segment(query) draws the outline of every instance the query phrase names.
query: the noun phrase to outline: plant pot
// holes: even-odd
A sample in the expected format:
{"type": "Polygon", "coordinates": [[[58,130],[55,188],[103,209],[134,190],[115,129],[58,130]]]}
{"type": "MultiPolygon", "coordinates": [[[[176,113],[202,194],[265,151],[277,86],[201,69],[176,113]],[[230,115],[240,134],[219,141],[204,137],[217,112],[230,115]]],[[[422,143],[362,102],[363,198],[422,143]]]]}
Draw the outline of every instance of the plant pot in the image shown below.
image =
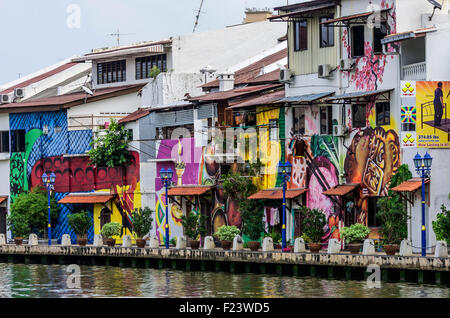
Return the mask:
{"type": "Polygon", "coordinates": [[[397,244],[390,244],[386,245],[383,245],[383,249],[387,255],[391,255],[391,256],[396,254],[399,250],[399,245],[397,244]]]}
{"type": "Polygon", "coordinates": [[[16,245],[22,245],[23,241],[23,238],[21,237],[16,237],[14,240],[16,245]]]}
{"type": "Polygon", "coordinates": [[[319,253],[319,252],[321,248],[321,244],[319,243],[309,243],[308,246],[309,248],[311,253],[319,253]]]}
{"type": "Polygon", "coordinates": [[[231,241],[226,240],[222,241],[221,239],[221,245],[223,250],[230,250],[231,247],[233,242],[231,241]]]}
{"type": "Polygon", "coordinates": [[[198,240],[189,240],[189,247],[190,245],[191,249],[195,249],[195,250],[199,248],[200,244],[200,241],[198,240]]]}
{"type": "Polygon", "coordinates": [[[107,238],[106,241],[106,245],[110,247],[114,247],[116,242],[116,240],[111,238],[107,238]]]}
{"type": "Polygon", "coordinates": [[[136,244],[138,248],[144,248],[146,245],[146,240],[142,239],[136,239],[136,244]]]}
{"type": "Polygon", "coordinates": [[[260,242],[256,241],[252,241],[248,242],[248,245],[251,251],[258,251],[260,246],[260,242]]]}
{"type": "Polygon", "coordinates": [[[353,254],[359,254],[362,244],[358,243],[351,243],[353,244],[348,244],[348,248],[352,255],[353,254]]]}
{"type": "Polygon", "coordinates": [[[79,246],[86,246],[88,241],[88,239],[83,237],[84,238],[77,238],[77,242],[79,246]]]}

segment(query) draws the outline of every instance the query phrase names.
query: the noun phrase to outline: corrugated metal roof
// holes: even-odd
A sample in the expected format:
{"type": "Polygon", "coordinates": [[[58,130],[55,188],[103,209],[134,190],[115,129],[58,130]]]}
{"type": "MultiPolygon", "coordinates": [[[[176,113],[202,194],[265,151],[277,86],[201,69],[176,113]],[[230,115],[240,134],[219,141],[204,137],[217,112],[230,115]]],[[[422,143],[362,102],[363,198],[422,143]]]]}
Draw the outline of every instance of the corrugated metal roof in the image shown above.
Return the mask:
{"type": "MultiPolygon", "coordinates": [[[[277,189],[268,189],[262,190],[254,194],[247,199],[257,200],[255,199],[264,200],[278,200],[283,199],[283,190],[281,189],[275,188],[277,189]]],[[[300,189],[290,189],[286,190],[286,196],[285,194],[286,199],[294,199],[305,193],[309,189],[302,188],[300,189]]]]}
{"type": "Polygon", "coordinates": [[[425,36],[427,32],[433,32],[437,31],[437,28],[433,27],[429,27],[431,28],[425,28],[414,30],[388,35],[384,37],[381,41],[382,44],[386,44],[390,43],[397,42],[413,38],[425,36]]]}
{"type": "Polygon", "coordinates": [[[299,102],[297,103],[304,102],[308,102],[308,103],[316,101],[328,96],[329,96],[335,93],[333,92],[327,92],[323,93],[311,94],[296,96],[292,96],[286,97],[283,99],[279,101],[282,102],[299,102]]]}
{"type": "Polygon", "coordinates": [[[332,101],[346,99],[354,99],[358,98],[374,96],[377,95],[393,91],[395,89],[386,89],[384,90],[368,91],[364,91],[348,93],[331,97],[326,98],[326,101],[332,101]]]}
{"type": "MultiPolygon", "coordinates": [[[[345,16],[338,18],[328,20],[320,23],[321,24],[330,24],[338,22],[350,21],[355,19],[368,17],[376,12],[372,11],[371,12],[367,12],[356,14],[345,16]]],[[[379,12],[384,12],[390,10],[390,8],[386,8],[388,9],[383,9],[379,12]]]]}
{"type": "MultiPolygon", "coordinates": [[[[412,178],[391,189],[392,190],[398,192],[413,192],[421,188],[422,186],[422,182],[421,178],[412,178]]],[[[425,181],[425,185],[426,184],[430,182],[430,179],[426,179],[425,181]]]]}
{"type": "Polygon", "coordinates": [[[324,195],[335,196],[344,196],[349,193],[356,189],[356,188],[360,186],[360,184],[346,184],[344,185],[338,185],[323,192],[324,195]]]}
{"type": "Polygon", "coordinates": [[[96,204],[96,203],[100,204],[105,203],[109,201],[114,198],[114,195],[108,194],[104,194],[96,193],[94,194],[79,195],[77,194],[70,194],[65,197],[59,201],[58,202],[58,203],[63,204],[75,204],[79,203],[92,204],[96,204]]]}
{"type": "Polygon", "coordinates": [[[239,88],[231,90],[219,92],[210,93],[205,95],[190,98],[191,101],[204,101],[225,100],[231,98],[242,96],[249,94],[255,93],[260,91],[273,88],[282,86],[284,84],[269,84],[267,85],[262,85],[250,86],[243,88],[239,88]]]}
{"type": "Polygon", "coordinates": [[[280,102],[280,101],[285,95],[285,93],[284,88],[283,90],[255,97],[245,101],[235,104],[232,106],[228,107],[228,109],[231,109],[247,107],[259,105],[272,104],[280,102]]]}
{"type": "Polygon", "coordinates": [[[174,187],[170,189],[169,188],[168,195],[171,196],[176,196],[180,195],[187,196],[193,196],[202,195],[209,191],[214,187],[211,186],[182,186],[178,187],[174,187]]]}
{"type": "Polygon", "coordinates": [[[135,121],[146,116],[150,113],[150,110],[147,108],[139,108],[138,110],[123,118],[118,121],[119,124],[131,122],[135,121]]]}
{"type": "Polygon", "coordinates": [[[274,10],[281,11],[288,11],[297,9],[307,7],[315,6],[321,4],[332,4],[330,3],[336,4],[341,2],[338,0],[315,0],[313,1],[307,1],[299,3],[297,3],[289,5],[274,7],[274,10]]]}

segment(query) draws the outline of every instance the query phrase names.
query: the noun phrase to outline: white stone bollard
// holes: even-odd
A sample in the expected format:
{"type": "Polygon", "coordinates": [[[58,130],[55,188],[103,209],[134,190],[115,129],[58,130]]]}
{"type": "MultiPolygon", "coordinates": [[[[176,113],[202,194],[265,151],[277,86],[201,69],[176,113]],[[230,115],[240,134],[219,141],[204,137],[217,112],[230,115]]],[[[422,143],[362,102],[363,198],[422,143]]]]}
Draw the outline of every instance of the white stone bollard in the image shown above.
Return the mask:
{"type": "Polygon", "coordinates": [[[445,258],[443,257],[448,257],[448,252],[447,243],[444,241],[438,241],[437,240],[435,249],[435,253],[434,257],[445,258]]]}
{"type": "Polygon", "coordinates": [[[294,244],[294,253],[301,253],[306,252],[306,248],[305,243],[303,238],[296,238],[294,244]]]}
{"type": "Polygon", "coordinates": [[[412,245],[410,241],[408,240],[402,240],[400,245],[399,256],[412,256],[412,245]]]}
{"type": "Polygon", "coordinates": [[[6,238],[4,233],[0,234],[0,246],[8,244],[7,243],[6,238]]]}
{"type": "Polygon", "coordinates": [[[365,255],[371,255],[375,254],[375,245],[373,239],[365,239],[363,245],[363,249],[362,254],[365,255]]]}
{"type": "Polygon", "coordinates": [[[238,251],[243,250],[243,241],[240,235],[236,235],[234,239],[233,240],[233,251],[238,251]]]}
{"type": "Polygon", "coordinates": [[[124,235],[122,239],[122,247],[128,247],[126,248],[132,247],[132,240],[130,235],[124,235]]]}
{"type": "Polygon", "coordinates": [[[103,246],[103,239],[102,235],[98,234],[97,234],[95,235],[94,236],[93,246],[95,247],[99,247],[103,246]]]}
{"type": "Polygon", "coordinates": [[[177,241],[176,246],[177,249],[185,249],[187,246],[187,242],[186,237],[182,236],[178,236],[180,237],[177,237],[177,241]]]}
{"type": "Polygon", "coordinates": [[[159,248],[159,244],[160,246],[158,238],[155,236],[151,236],[150,241],[150,248],[159,248]]]}
{"type": "Polygon", "coordinates": [[[61,245],[64,246],[71,246],[71,238],[69,234],[65,234],[62,236],[61,245]]]}
{"type": "Polygon", "coordinates": [[[215,245],[214,240],[212,236],[208,236],[206,237],[205,237],[204,241],[204,245],[203,249],[206,250],[208,250],[215,249],[215,245]]]}
{"type": "Polygon", "coordinates": [[[273,241],[271,237],[265,237],[263,240],[262,248],[263,252],[267,252],[272,251],[274,250],[274,246],[273,241]]]}
{"type": "Polygon", "coordinates": [[[327,252],[329,254],[339,253],[341,250],[341,242],[336,239],[330,239],[328,243],[328,247],[327,252]]]}
{"type": "Polygon", "coordinates": [[[31,234],[29,235],[28,244],[30,246],[35,246],[39,245],[38,238],[36,234],[31,234]]]}

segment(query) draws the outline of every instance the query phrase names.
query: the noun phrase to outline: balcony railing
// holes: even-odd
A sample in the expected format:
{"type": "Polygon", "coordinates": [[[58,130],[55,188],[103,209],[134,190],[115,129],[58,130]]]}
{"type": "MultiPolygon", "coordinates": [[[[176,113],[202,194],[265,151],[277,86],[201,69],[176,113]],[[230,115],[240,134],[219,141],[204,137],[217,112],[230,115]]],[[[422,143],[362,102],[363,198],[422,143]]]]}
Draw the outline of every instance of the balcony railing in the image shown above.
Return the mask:
{"type": "Polygon", "coordinates": [[[417,63],[403,66],[402,68],[403,72],[403,80],[426,80],[426,62],[420,62],[422,63],[417,63]]]}

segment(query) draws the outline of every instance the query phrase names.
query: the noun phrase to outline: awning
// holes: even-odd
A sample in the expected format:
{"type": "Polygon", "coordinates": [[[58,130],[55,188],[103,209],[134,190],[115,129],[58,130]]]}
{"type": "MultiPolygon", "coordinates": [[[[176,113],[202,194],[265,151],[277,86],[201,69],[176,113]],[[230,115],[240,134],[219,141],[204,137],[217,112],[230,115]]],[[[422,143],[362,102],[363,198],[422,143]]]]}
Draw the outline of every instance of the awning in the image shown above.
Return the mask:
{"type": "Polygon", "coordinates": [[[280,102],[295,103],[310,103],[317,102],[326,97],[330,96],[334,94],[334,92],[327,92],[323,93],[309,94],[297,96],[292,96],[286,97],[280,100],[280,102]]]}
{"type": "Polygon", "coordinates": [[[385,36],[381,41],[382,44],[387,44],[395,42],[398,42],[419,37],[423,37],[424,36],[429,32],[433,32],[437,31],[437,29],[433,27],[431,28],[427,28],[409,31],[400,33],[392,34],[385,36]]]}
{"type": "Polygon", "coordinates": [[[168,192],[168,196],[195,196],[202,195],[209,191],[214,187],[211,186],[181,186],[177,187],[169,188],[168,192]]]}
{"type": "Polygon", "coordinates": [[[386,90],[367,91],[355,92],[329,97],[324,100],[327,102],[331,102],[335,103],[339,101],[343,101],[344,102],[352,100],[353,101],[363,101],[368,102],[373,96],[384,95],[384,100],[390,101],[390,93],[395,89],[384,89],[386,90]]]}
{"type": "Polygon", "coordinates": [[[0,199],[0,204],[1,204],[7,200],[8,198],[8,196],[1,196],[0,199]]]}
{"type": "MultiPolygon", "coordinates": [[[[422,184],[422,179],[420,178],[412,178],[391,189],[392,191],[401,192],[413,192],[421,188],[422,184]]],[[[428,184],[430,181],[430,179],[425,179],[425,184],[428,184]]]]}
{"type": "Polygon", "coordinates": [[[353,191],[358,187],[361,185],[359,184],[346,184],[342,185],[338,185],[323,192],[324,195],[335,196],[344,196],[353,191]]]}
{"type": "MultiPolygon", "coordinates": [[[[319,23],[325,25],[333,24],[336,26],[346,26],[346,27],[351,24],[366,24],[368,19],[371,15],[375,15],[375,11],[370,11],[372,12],[367,12],[356,14],[346,16],[329,20],[319,23]]],[[[382,14],[390,10],[390,8],[386,9],[383,9],[379,12],[382,14]]],[[[387,20],[386,16],[382,16],[380,22],[383,22],[387,20]]]]}
{"type": "MultiPolygon", "coordinates": [[[[262,190],[254,194],[247,199],[257,200],[255,199],[264,200],[282,200],[283,198],[283,191],[284,190],[276,188],[278,189],[270,189],[262,190]]],[[[300,189],[290,189],[286,190],[286,199],[294,199],[305,193],[309,189],[302,188],[300,189]]]]}
{"type": "Polygon", "coordinates": [[[59,201],[57,202],[60,204],[103,204],[109,201],[114,198],[114,195],[112,195],[108,193],[103,194],[99,193],[96,193],[92,194],[70,194],[65,197],[59,201]]]}
{"type": "Polygon", "coordinates": [[[285,90],[280,90],[282,91],[278,91],[263,95],[254,97],[246,100],[242,102],[235,104],[232,106],[227,107],[227,109],[232,109],[249,107],[253,106],[262,105],[273,104],[280,103],[280,99],[282,99],[285,95],[285,90]]]}
{"type": "Polygon", "coordinates": [[[315,0],[317,1],[312,1],[300,3],[295,5],[280,7],[274,9],[281,11],[290,11],[287,13],[279,15],[275,15],[269,18],[270,21],[281,21],[283,22],[288,21],[292,21],[292,18],[299,17],[304,17],[307,13],[309,18],[313,12],[333,8],[336,6],[338,1],[328,0],[315,0]]]}

